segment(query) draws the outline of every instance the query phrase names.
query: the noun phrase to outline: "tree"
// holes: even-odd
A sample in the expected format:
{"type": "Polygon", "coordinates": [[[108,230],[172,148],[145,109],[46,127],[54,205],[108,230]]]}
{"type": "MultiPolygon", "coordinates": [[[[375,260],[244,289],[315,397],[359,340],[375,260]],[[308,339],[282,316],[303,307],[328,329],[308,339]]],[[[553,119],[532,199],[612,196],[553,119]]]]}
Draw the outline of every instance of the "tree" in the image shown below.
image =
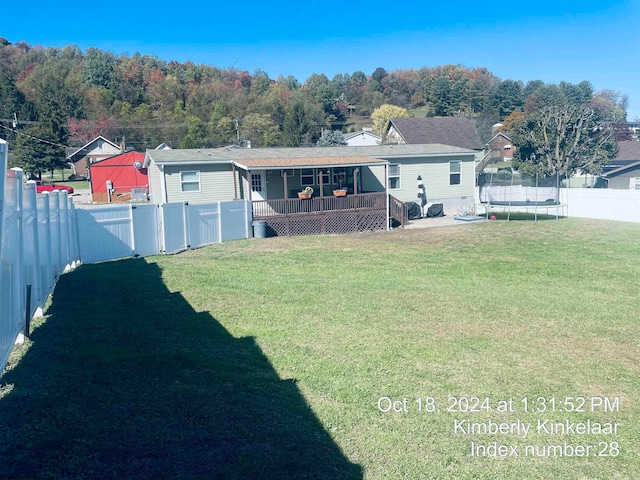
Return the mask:
{"type": "Polygon", "coordinates": [[[371,79],[381,83],[384,78],[388,75],[387,71],[382,67],[377,67],[375,71],[371,74],[371,79]]]}
{"type": "Polygon", "coordinates": [[[323,134],[317,143],[317,147],[329,147],[347,145],[343,135],[340,131],[328,130],[330,131],[323,131],[323,134]]]}
{"type": "Polygon", "coordinates": [[[409,116],[407,109],[394,105],[384,104],[372,111],[371,117],[373,124],[373,132],[383,137],[390,118],[408,118],[409,116]]]}
{"type": "Polygon", "coordinates": [[[112,84],[116,62],[116,58],[113,54],[99,50],[90,46],[87,50],[81,73],[81,80],[84,85],[88,87],[97,86],[97,87],[110,88],[112,84]]]}
{"type": "Polygon", "coordinates": [[[510,132],[514,131],[519,124],[524,120],[525,116],[523,112],[515,111],[510,114],[506,116],[503,122],[502,121],[503,125],[500,130],[504,132],[510,132]]]}
{"type": "Polygon", "coordinates": [[[200,118],[196,116],[189,116],[187,119],[187,131],[180,143],[179,148],[191,149],[200,148],[206,148],[210,146],[206,134],[204,125],[200,118]]]}
{"type": "Polygon", "coordinates": [[[511,80],[505,80],[495,86],[491,93],[492,102],[492,106],[495,110],[499,118],[503,119],[515,111],[521,110],[525,104],[524,89],[522,82],[511,80]]]}
{"type": "Polygon", "coordinates": [[[622,95],[618,92],[610,90],[603,90],[596,93],[591,100],[591,105],[602,121],[621,122],[626,119],[626,111],[628,104],[628,95],[622,95]]]}
{"type": "Polygon", "coordinates": [[[320,127],[325,123],[325,117],[322,108],[316,104],[303,92],[298,90],[291,93],[288,103],[285,108],[285,113],[282,131],[282,145],[291,147],[312,145],[319,136],[320,127]]]}
{"type": "Polygon", "coordinates": [[[438,77],[431,85],[429,93],[429,97],[431,100],[431,104],[433,111],[436,116],[443,116],[450,115],[454,109],[452,104],[451,93],[451,83],[448,77],[438,77]]]}
{"type": "Polygon", "coordinates": [[[514,168],[524,173],[550,175],[557,174],[570,176],[578,170],[593,174],[600,173],[603,165],[617,153],[617,144],[611,128],[597,120],[594,110],[587,105],[576,105],[567,101],[564,105],[546,106],[540,110],[526,116],[524,120],[517,124],[511,138],[517,148],[514,157],[514,168]]]}
{"type": "Polygon", "coordinates": [[[16,141],[13,164],[20,167],[32,177],[40,179],[43,172],[52,171],[66,166],[65,150],[63,145],[56,143],[56,136],[48,125],[35,125],[26,129],[17,136],[16,141]]]}
{"type": "Polygon", "coordinates": [[[279,127],[276,125],[268,114],[262,114],[254,113],[246,115],[241,124],[240,131],[240,136],[242,140],[249,140],[253,148],[277,146],[280,141],[280,134],[279,127]]]}

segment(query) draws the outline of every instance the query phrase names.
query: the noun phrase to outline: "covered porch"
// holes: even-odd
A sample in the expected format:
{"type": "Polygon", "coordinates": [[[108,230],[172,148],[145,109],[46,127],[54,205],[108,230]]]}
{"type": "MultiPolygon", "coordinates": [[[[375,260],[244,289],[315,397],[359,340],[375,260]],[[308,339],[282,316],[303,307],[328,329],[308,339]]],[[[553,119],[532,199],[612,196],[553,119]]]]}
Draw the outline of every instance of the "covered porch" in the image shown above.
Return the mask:
{"type": "Polygon", "coordinates": [[[281,236],[312,234],[333,234],[388,230],[392,221],[395,226],[403,225],[406,219],[404,204],[388,194],[389,163],[385,160],[367,157],[319,157],[312,158],[250,159],[243,161],[237,161],[233,163],[236,192],[242,186],[247,198],[251,200],[254,220],[266,221],[268,235],[281,236]],[[310,198],[300,198],[298,192],[313,190],[310,198]]]}

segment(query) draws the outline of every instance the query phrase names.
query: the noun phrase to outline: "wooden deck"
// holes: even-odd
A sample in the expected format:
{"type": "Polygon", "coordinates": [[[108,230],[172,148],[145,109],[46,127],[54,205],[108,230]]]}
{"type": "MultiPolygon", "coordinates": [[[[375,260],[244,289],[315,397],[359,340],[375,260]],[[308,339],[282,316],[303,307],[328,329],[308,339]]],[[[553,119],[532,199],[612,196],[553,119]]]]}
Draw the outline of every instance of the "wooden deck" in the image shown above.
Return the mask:
{"type": "MultiPolygon", "coordinates": [[[[253,202],[253,219],[267,222],[267,235],[272,236],[285,236],[315,234],[339,234],[387,230],[386,193],[368,193],[341,197],[324,196],[307,199],[282,199],[258,201],[253,202]]],[[[390,216],[396,226],[406,224],[406,210],[403,203],[390,196],[390,216]]]]}

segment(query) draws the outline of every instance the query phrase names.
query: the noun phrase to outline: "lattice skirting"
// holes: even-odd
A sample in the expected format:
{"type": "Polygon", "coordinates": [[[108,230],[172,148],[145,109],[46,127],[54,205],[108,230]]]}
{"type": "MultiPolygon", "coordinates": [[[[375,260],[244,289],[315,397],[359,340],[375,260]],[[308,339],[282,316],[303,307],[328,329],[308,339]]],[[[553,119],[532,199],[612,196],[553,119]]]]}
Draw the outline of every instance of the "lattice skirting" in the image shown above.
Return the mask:
{"type": "Polygon", "coordinates": [[[386,230],[386,210],[368,210],[366,211],[341,211],[321,212],[305,215],[275,216],[255,219],[267,221],[267,235],[272,236],[287,236],[321,234],[339,234],[386,230]]]}

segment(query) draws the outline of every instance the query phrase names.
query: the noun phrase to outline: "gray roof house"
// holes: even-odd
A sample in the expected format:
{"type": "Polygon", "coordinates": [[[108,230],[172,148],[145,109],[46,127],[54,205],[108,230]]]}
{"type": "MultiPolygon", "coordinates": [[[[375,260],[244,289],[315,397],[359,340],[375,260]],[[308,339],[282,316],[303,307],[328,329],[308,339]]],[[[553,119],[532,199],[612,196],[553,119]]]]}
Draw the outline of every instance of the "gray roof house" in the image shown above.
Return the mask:
{"type": "Polygon", "coordinates": [[[629,189],[640,190],[640,141],[623,141],[618,143],[619,150],[616,158],[607,165],[605,165],[602,177],[606,182],[608,188],[619,189],[629,189]]]}
{"type": "Polygon", "coordinates": [[[336,212],[348,213],[359,231],[386,228],[384,205],[389,201],[393,207],[409,201],[418,202],[418,176],[423,181],[429,202],[443,203],[446,210],[474,204],[476,151],[447,145],[432,144],[427,145],[391,145],[348,147],[270,148],[250,149],[244,148],[147,150],[144,166],[148,168],[150,202],[161,204],[178,202],[203,203],[239,199],[251,200],[254,219],[266,219],[275,234],[316,233],[330,232],[337,233],[355,230],[328,230],[328,225],[343,224],[332,216],[336,212]],[[314,191],[311,199],[300,199],[298,193],[308,187],[314,191]],[[295,224],[304,213],[306,220],[295,224]]]}
{"type": "Polygon", "coordinates": [[[385,143],[390,144],[440,144],[454,146],[479,151],[485,147],[476,131],[474,122],[466,117],[430,117],[428,118],[390,118],[385,134],[385,143]]]}

